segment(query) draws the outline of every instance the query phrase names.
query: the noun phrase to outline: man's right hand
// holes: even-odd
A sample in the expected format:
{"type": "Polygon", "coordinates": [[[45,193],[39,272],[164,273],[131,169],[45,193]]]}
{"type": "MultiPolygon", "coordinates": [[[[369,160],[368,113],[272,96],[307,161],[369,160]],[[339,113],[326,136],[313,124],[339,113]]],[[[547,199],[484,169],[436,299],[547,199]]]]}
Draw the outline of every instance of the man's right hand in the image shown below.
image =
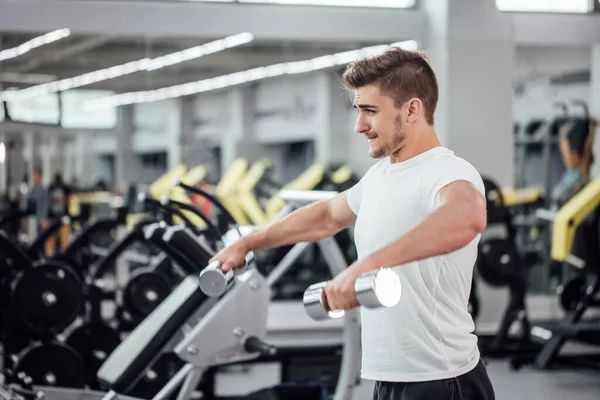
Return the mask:
{"type": "Polygon", "coordinates": [[[246,256],[249,251],[244,240],[241,239],[233,244],[223,249],[210,259],[210,262],[217,261],[221,262],[221,270],[225,273],[232,269],[246,266],[246,256]]]}

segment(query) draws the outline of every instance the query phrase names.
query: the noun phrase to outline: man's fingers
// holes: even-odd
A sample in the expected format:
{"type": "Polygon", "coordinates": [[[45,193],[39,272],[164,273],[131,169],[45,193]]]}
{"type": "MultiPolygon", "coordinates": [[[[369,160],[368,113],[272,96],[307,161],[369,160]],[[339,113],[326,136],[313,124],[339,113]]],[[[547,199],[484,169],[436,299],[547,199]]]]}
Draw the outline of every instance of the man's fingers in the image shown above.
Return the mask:
{"type": "Polygon", "coordinates": [[[227,261],[222,264],[221,268],[223,272],[227,272],[235,267],[234,263],[230,262],[231,261],[227,261]]]}
{"type": "Polygon", "coordinates": [[[325,288],[322,293],[322,302],[323,306],[326,311],[331,311],[330,304],[329,306],[329,301],[327,295],[327,291],[325,288]]]}

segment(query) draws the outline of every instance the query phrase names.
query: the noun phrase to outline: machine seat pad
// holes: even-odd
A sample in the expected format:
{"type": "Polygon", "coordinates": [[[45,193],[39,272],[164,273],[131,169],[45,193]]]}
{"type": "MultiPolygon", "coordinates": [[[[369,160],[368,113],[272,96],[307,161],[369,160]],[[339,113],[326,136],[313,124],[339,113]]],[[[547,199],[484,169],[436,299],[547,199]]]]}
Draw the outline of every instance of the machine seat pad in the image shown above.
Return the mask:
{"type": "Polygon", "coordinates": [[[184,279],[172,293],[147,317],[142,321],[110,355],[98,371],[97,376],[99,382],[107,389],[120,393],[126,393],[155,361],[160,355],[162,350],[209,297],[200,290],[198,276],[191,275],[184,279]]]}

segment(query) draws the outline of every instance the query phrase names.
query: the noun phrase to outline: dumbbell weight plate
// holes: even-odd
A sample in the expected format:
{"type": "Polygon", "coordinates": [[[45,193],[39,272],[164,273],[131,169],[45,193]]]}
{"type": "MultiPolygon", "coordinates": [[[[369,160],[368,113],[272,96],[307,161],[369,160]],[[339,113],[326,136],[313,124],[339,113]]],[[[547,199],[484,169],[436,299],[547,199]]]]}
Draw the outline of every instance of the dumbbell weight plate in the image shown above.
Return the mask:
{"type": "Polygon", "coordinates": [[[76,319],[84,300],[83,283],[75,272],[64,264],[52,261],[40,263],[21,272],[13,284],[11,299],[11,306],[12,314],[16,317],[28,328],[33,332],[41,335],[60,332],[76,319]]]}
{"type": "Polygon", "coordinates": [[[586,282],[585,276],[579,276],[570,280],[565,284],[560,286],[558,290],[561,305],[564,311],[570,311],[574,310],[576,306],[578,301],[583,297],[583,290],[585,286],[586,282]]]}
{"type": "Polygon", "coordinates": [[[72,331],[66,338],[65,343],[72,347],[82,358],[86,366],[87,374],[91,381],[90,384],[96,388],[100,388],[95,379],[98,370],[105,360],[120,343],[121,339],[118,332],[106,324],[101,322],[97,323],[84,323],[72,331]]]}
{"type": "Polygon", "coordinates": [[[484,281],[493,286],[498,287],[509,285],[512,280],[519,279],[519,254],[514,244],[508,240],[502,239],[490,239],[480,243],[477,261],[477,270],[484,281]]]}
{"type": "Polygon", "coordinates": [[[86,383],[86,369],[83,360],[74,349],[67,345],[56,342],[47,342],[49,343],[36,342],[26,348],[18,355],[18,359],[13,369],[16,374],[23,372],[32,379],[34,385],[74,388],[84,388],[86,383]]]}
{"type": "Polygon", "coordinates": [[[159,272],[152,272],[145,271],[138,273],[134,273],[125,287],[123,295],[123,308],[135,317],[144,317],[150,314],[171,292],[171,288],[169,282],[169,278],[165,275],[159,272]]]}

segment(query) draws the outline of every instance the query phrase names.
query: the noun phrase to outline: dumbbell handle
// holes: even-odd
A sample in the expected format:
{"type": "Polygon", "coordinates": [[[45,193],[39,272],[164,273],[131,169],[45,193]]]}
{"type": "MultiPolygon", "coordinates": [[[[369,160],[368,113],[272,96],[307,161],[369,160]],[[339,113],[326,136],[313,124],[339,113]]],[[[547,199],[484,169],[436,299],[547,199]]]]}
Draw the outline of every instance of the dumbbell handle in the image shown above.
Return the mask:
{"type": "Polygon", "coordinates": [[[253,252],[249,252],[245,258],[245,265],[240,266],[230,270],[225,273],[222,270],[222,264],[218,261],[213,261],[199,273],[199,285],[203,293],[210,297],[218,297],[225,293],[233,281],[235,276],[235,271],[239,271],[244,269],[253,261],[254,257],[253,252]]]}
{"type": "MultiPolygon", "coordinates": [[[[355,281],[355,291],[359,304],[367,308],[392,307],[399,302],[401,294],[401,283],[398,274],[389,268],[382,268],[377,270],[371,271],[363,274],[355,281]]],[[[312,285],[307,288],[304,294],[303,299],[305,310],[311,318],[318,321],[330,318],[339,318],[345,315],[344,310],[329,310],[325,303],[326,302],[324,291],[330,281],[324,281],[312,285]]]]}

